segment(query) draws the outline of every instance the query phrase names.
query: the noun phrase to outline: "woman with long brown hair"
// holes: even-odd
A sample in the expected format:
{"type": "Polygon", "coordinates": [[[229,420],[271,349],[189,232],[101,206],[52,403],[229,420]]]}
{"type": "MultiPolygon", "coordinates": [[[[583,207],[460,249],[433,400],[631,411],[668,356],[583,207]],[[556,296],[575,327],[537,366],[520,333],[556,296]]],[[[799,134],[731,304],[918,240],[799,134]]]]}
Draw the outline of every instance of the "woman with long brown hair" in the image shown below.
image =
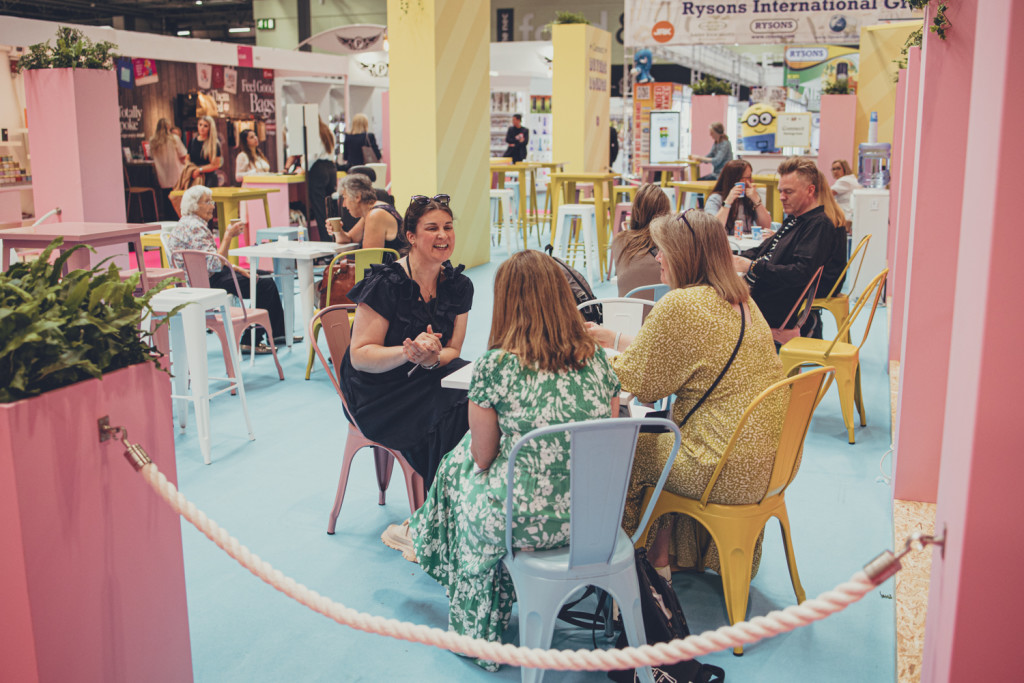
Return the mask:
{"type": "MultiPolygon", "coordinates": [[[[682,445],[664,489],[685,497],[700,498],[743,412],[756,396],[783,376],[770,329],[750,295],[747,286],[734,270],[726,236],[715,217],[696,209],[655,220],[650,231],[658,248],[663,282],[673,288],[656,303],[635,338],[590,324],[592,335],[604,346],[623,350],[611,361],[624,390],[633,393],[641,401],[649,403],[675,394],[671,417],[681,427],[682,445]],[[684,424],[684,418],[706,393],[706,399],[684,424]],[[727,368],[716,386],[708,392],[723,369],[727,368]]],[[[710,497],[713,503],[756,503],[766,491],[788,401],[781,394],[766,399],[752,415],[743,439],[737,444],[710,497]]],[[[656,519],[652,524],[650,559],[657,569],[666,575],[670,568],[719,567],[717,550],[690,517],[656,519]]],[[[641,434],[638,444],[622,526],[629,534],[635,531],[640,520],[643,487],[655,485],[672,447],[671,435],[641,434]]],[[[755,571],[760,557],[760,544],[755,552],[755,571]]]]}
{"type": "Polygon", "coordinates": [[[335,190],[337,182],[337,168],[335,162],[335,139],[330,129],[322,119],[319,119],[319,140],[310,142],[307,174],[306,179],[311,214],[316,223],[320,241],[333,241],[333,237],[329,234],[326,224],[327,213],[326,200],[335,190]]]}
{"type": "MultiPolygon", "coordinates": [[[[518,439],[532,429],[560,423],[610,417],[617,413],[619,385],[605,355],[588,334],[561,269],[548,255],[528,250],[514,254],[499,267],[495,280],[493,317],[487,352],[475,362],[469,396],[469,433],[443,461],[423,506],[413,515],[410,526],[415,555],[406,550],[407,559],[417,559],[424,570],[447,589],[450,601],[449,629],[465,635],[499,642],[508,623],[514,598],[512,582],[500,560],[505,554],[505,515],[507,456],[518,439]]],[[[535,446],[521,449],[516,461],[515,500],[514,548],[550,549],[569,544],[569,447],[565,436],[540,449],[535,446]]],[[[476,660],[484,669],[497,670],[496,663],[476,660]]]]}
{"type": "Polygon", "coordinates": [[[733,160],[725,164],[714,187],[705,204],[704,211],[716,217],[724,227],[727,234],[734,235],[737,221],[744,232],[749,232],[755,223],[766,231],[771,229],[772,218],[752,181],[752,168],[749,163],[743,160],[733,160]]]}
{"type": "Polygon", "coordinates": [[[669,198],[658,184],[646,183],[637,190],[632,206],[629,229],[616,234],[612,242],[612,258],[615,263],[619,296],[623,296],[636,287],[657,284],[660,280],[660,266],[655,259],[656,250],[648,227],[654,218],[667,214],[672,210],[669,198]]]}

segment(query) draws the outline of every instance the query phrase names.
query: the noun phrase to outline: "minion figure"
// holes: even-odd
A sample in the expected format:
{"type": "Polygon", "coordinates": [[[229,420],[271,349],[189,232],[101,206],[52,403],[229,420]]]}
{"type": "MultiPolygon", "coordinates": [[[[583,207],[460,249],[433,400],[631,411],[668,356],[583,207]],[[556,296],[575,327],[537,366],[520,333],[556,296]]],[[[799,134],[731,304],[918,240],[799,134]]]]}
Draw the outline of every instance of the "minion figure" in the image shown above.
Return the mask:
{"type": "Polygon", "coordinates": [[[651,74],[651,70],[653,62],[653,55],[650,49],[644,48],[636,51],[634,55],[634,68],[632,72],[635,77],[635,82],[639,84],[654,82],[654,78],[651,74]]]}
{"type": "Polygon", "coordinates": [[[777,128],[777,113],[773,106],[763,103],[757,103],[750,106],[742,116],[741,129],[741,136],[743,143],[743,149],[747,151],[772,152],[776,151],[775,139],[777,128]]]}

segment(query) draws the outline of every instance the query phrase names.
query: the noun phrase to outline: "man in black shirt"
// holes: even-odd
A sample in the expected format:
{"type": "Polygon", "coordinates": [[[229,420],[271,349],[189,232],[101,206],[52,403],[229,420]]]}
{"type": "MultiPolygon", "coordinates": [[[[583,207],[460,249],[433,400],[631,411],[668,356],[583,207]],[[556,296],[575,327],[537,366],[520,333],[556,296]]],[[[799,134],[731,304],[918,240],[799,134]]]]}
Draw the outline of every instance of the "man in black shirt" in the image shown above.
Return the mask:
{"type": "Polygon", "coordinates": [[[522,117],[520,113],[513,115],[513,125],[509,127],[506,136],[506,142],[509,144],[503,156],[512,158],[513,163],[518,163],[525,160],[527,156],[527,145],[529,137],[529,130],[522,126],[522,117]]]}
{"type": "MultiPolygon", "coordinates": [[[[826,294],[836,281],[846,262],[846,229],[838,228],[826,214],[819,192],[829,192],[829,185],[812,160],[793,156],[779,166],[779,192],[786,219],[779,231],[756,248],[733,257],[736,270],[745,274],[753,299],[772,328],[779,328],[819,266],[824,267],[818,290],[819,296],[826,294]]],[[[820,319],[815,311],[804,328],[804,336],[821,336],[820,319]]]]}

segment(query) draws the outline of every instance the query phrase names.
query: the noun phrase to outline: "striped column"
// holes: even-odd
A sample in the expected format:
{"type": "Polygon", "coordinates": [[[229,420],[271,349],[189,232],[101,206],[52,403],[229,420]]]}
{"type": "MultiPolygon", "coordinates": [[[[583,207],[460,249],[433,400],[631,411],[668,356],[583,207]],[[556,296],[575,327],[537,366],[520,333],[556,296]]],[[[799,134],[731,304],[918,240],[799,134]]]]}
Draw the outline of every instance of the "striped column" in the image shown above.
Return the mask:
{"type": "Polygon", "coordinates": [[[400,210],[404,210],[411,195],[450,194],[456,221],[456,244],[453,262],[473,266],[489,261],[489,4],[446,0],[388,0],[390,131],[392,191],[400,210]]]}

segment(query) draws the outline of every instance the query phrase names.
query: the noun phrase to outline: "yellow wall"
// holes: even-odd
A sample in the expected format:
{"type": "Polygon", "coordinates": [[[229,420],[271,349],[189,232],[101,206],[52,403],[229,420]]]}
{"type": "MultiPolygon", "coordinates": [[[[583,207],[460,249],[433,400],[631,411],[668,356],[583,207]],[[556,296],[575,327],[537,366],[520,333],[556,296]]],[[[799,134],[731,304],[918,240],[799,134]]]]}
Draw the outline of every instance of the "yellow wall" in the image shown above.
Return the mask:
{"type": "Polygon", "coordinates": [[[865,27],[861,31],[856,123],[855,144],[867,142],[870,112],[878,111],[878,142],[892,143],[894,126],[897,70],[895,62],[909,34],[923,25],[919,21],[910,21],[865,27]]]}
{"type": "Polygon", "coordinates": [[[554,161],[566,162],[566,172],[603,172],[609,168],[609,113],[611,34],[587,24],[554,25],[552,33],[554,51],[552,93],[553,129],[552,152],[554,161]]]}
{"type": "Polygon", "coordinates": [[[450,194],[456,219],[456,245],[453,263],[473,266],[489,261],[489,35],[489,3],[466,3],[459,0],[388,0],[390,135],[392,191],[400,211],[405,211],[410,195],[450,194]]]}

